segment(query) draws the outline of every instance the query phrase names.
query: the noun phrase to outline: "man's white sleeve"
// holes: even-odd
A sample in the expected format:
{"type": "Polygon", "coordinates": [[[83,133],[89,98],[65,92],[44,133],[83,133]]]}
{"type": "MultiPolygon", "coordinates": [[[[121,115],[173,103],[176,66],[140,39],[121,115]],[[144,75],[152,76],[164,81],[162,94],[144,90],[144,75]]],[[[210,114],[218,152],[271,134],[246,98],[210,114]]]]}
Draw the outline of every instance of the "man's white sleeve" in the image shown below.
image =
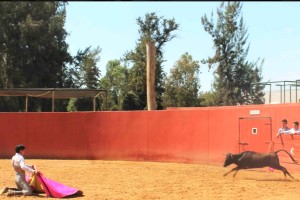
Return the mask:
{"type": "Polygon", "coordinates": [[[20,161],[20,165],[21,169],[22,169],[28,172],[28,173],[32,173],[35,171],[29,167],[29,166],[25,164],[24,159],[21,159],[20,161]]]}

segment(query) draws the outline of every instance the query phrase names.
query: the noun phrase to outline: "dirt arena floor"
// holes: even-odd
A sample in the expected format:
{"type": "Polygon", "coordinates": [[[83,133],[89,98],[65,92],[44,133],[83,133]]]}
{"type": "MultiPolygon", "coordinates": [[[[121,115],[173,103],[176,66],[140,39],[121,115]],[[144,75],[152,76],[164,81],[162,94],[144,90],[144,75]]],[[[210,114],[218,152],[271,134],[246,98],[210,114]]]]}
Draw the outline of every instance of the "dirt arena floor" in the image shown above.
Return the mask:
{"type": "MultiPolygon", "coordinates": [[[[223,177],[223,174],[233,168],[233,165],[226,168],[219,166],[196,164],[162,163],[154,162],[109,161],[81,160],[33,160],[27,159],[26,164],[35,164],[44,175],[46,177],[72,187],[78,188],[83,191],[84,196],[71,199],[90,200],[150,200],[154,199],[181,200],[239,200],[250,199],[277,200],[300,199],[300,173],[294,172],[292,174],[296,179],[285,178],[281,171],[270,172],[267,168],[260,170],[240,170],[234,179],[230,173],[227,177],[223,177]]],[[[1,187],[5,186],[14,187],[14,174],[9,160],[3,158],[0,162],[0,175],[1,187]]],[[[12,197],[0,196],[0,199],[46,199],[45,193],[32,197],[12,197]]]]}

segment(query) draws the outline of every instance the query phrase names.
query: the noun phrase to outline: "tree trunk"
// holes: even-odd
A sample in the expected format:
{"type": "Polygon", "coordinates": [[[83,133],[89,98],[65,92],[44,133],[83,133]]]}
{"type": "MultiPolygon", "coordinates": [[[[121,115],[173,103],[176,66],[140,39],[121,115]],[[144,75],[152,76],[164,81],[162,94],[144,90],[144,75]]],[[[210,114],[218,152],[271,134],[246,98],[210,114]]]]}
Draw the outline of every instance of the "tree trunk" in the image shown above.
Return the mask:
{"type": "Polygon", "coordinates": [[[157,105],[156,104],[155,82],[155,57],[156,51],[155,46],[153,42],[148,42],[146,45],[146,50],[147,62],[146,66],[147,70],[147,106],[148,110],[156,110],[157,105]]]}

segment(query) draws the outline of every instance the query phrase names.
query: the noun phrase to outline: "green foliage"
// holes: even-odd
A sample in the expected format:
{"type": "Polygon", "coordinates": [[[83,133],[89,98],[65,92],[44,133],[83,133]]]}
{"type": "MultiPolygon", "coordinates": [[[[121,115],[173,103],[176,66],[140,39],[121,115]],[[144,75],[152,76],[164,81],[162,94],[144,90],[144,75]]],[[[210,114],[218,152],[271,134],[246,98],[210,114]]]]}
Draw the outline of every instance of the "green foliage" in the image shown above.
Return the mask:
{"type": "Polygon", "coordinates": [[[200,87],[199,78],[198,79],[200,67],[199,62],[192,59],[192,56],[185,52],[170,71],[170,76],[166,78],[165,85],[165,92],[163,96],[163,103],[164,107],[182,107],[199,106],[199,101],[198,96],[200,87]]]}
{"type": "MultiPolygon", "coordinates": [[[[93,98],[89,97],[91,98],[80,98],[76,99],[75,103],[76,111],[93,111],[93,98]]],[[[96,106],[98,109],[99,105],[98,102],[96,106]]]]}
{"type": "MultiPolygon", "coordinates": [[[[56,87],[65,87],[66,65],[73,60],[67,51],[68,46],[65,41],[67,34],[64,28],[66,13],[65,7],[66,3],[53,1],[52,2],[13,1],[15,2],[0,2],[0,83],[0,87],[4,88],[33,87],[49,88],[56,87]]],[[[47,111],[51,110],[51,101],[45,100],[39,100],[35,101],[31,100],[29,103],[29,110],[35,110],[40,109],[43,111],[47,111]]],[[[17,99],[15,103],[8,103],[12,98],[8,98],[7,101],[0,105],[0,111],[16,111],[15,108],[24,108],[24,102],[17,99]]],[[[65,110],[63,103],[58,103],[56,106],[57,110],[65,110]]]]}
{"type": "Polygon", "coordinates": [[[78,50],[77,54],[74,58],[73,63],[72,70],[69,74],[73,75],[73,79],[72,83],[74,87],[79,88],[83,88],[94,89],[98,88],[98,82],[100,75],[100,70],[99,70],[97,65],[100,60],[100,56],[101,50],[99,46],[91,50],[91,47],[88,47],[84,50],[78,50]]]}
{"type": "Polygon", "coordinates": [[[242,6],[239,2],[228,2],[226,7],[223,2],[217,10],[217,21],[215,25],[207,19],[206,14],[201,18],[204,30],[210,34],[213,40],[215,51],[214,56],[201,61],[205,64],[207,63],[210,69],[216,65],[216,68],[214,72],[215,79],[214,84],[215,99],[216,105],[228,105],[247,104],[251,102],[262,103],[262,94],[263,87],[257,88],[256,87],[254,101],[250,98],[250,83],[262,80],[260,67],[257,66],[257,63],[250,63],[245,60],[249,49],[249,45],[245,48],[248,36],[247,31],[244,26],[243,17],[240,17],[242,6]]]}
{"type": "MultiPolygon", "coordinates": [[[[100,56],[101,50],[99,46],[91,50],[91,47],[87,47],[86,49],[82,50],[78,50],[77,54],[73,60],[73,65],[68,71],[69,78],[68,80],[69,84],[76,88],[80,88],[95,89],[99,88],[99,83],[100,71],[97,65],[100,60],[100,56]]],[[[93,98],[80,98],[78,99],[70,99],[67,108],[68,111],[89,111],[93,110],[93,98]]],[[[100,102],[98,98],[96,100],[97,108],[99,108],[100,102]]]]}
{"type": "Polygon", "coordinates": [[[123,104],[122,105],[122,109],[125,110],[140,110],[139,108],[141,107],[141,103],[139,97],[132,91],[128,91],[130,92],[127,92],[124,98],[123,104]]]}
{"type": "Polygon", "coordinates": [[[127,86],[129,74],[128,73],[128,69],[124,66],[122,66],[119,60],[112,60],[107,63],[106,70],[106,74],[102,79],[101,77],[100,84],[101,88],[105,89],[108,91],[107,98],[107,104],[109,110],[122,110],[122,107],[123,101],[128,90],[128,84],[127,86]]]}
{"type": "Polygon", "coordinates": [[[201,93],[199,99],[200,97],[200,105],[205,107],[212,106],[216,105],[216,99],[215,95],[216,95],[214,92],[211,91],[207,92],[201,93]]]}
{"type": "Polygon", "coordinates": [[[252,103],[253,104],[261,104],[265,103],[264,100],[264,95],[265,95],[263,91],[264,90],[264,86],[257,84],[255,86],[251,86],[251,83],[261,83],[262,81],[262,74],[261,76],[262,70],[262,66],[264,62],[264,60],[261,61],[258,65],[259,59],[254,63],[246,63],[247,68],[252,72],[247,74],[251,75],[250,76],[247,80],[251,80],[249,81],[248,81],[249,89],[250,90],[252,89],[252,91],[249,91],[244,92],[244,94],[248,94],[249,96],[245,98],[248,99],[248,104],[252,103]]]}
{"type": "MultiPolygon", "coordinates": [[[[210,34],[213,40],[215,49],[215,55],[201,61],[216,70],[214,72],[215,79],[212,92],[203,93],[199,95],[200,86],[198,76],[200,66],[198,61],[194,61],[188,53],[183,54],[173,67],[168,78],[163,71],[164,55],[163,46],[177,36],[173,33],[180,27],[174,20],[156,16],[156,13],[146,13],[144,18],[138,17],[136,21],[139,28],[139,37],[135,47],[132,51],[126,52],[123,59],[124,65],[118,60],[112,60],[107,63],[105,76],[100,79],[100,71],[98,67],[101,51],[99,46],[93,49],[89,46],[83,50],[78,50],[77,55],[73,57],[68,53],[68,45],[66,41],[67,32],[64,28],[66,15],[66,3],[59,1],[43,1],[39,2],[25,1],[4,2],[0,2],[0,88],[7,88],[86,88],[95,89],[99,88],[108,90],[107,96],[100,96],[97,100],[97,109],[122,110],[143,110],[147,108],[146,81],[146,42],[154,42],[156,49],[156,69],[155,80],[156,100],[158,110],[168,106],[230,105],[255,103],[256,104],[263,103],[263,86],[257,85],[251,87],[251,83],[258,83],[262,81],[261,71],[263,63],[258,64],[259,59],[255,62],[248,62],[246,59],[250,45],[246,46],[248,36],[244,26],[243,19],[240,15],[242,5],[238,2],[228,2],[226,7],[223,2],[217,10],[217,20],[216,24],[208,20],[205,14],[202,18],[202,23],[206,32],[210,34]],[[250,95],[250,87],[253,95],[250,95]]],[[[56,100],[55,105],[57,111],[77,111],[93,109],[93,100],[89,98],[82,99],[56,100]]],[[[25,99],[16,97],[0,97],[0,111],[25,111],[25,99]]],[[[29,111],[51,111],[51,99],[36,99],[30,98],[29,105],[29,111]]]]}
{"type": "Polygon", "coordinates": [[[75,98],[71,98],[68,103],[67,110],[68,112],[72,112],[77,111],[76,105],[75,104],[77,99],[75,98]]]}
{"type": "MultiPolygon", "coordinates": [[[[147,105],[146,84],[146,44],[149,40],[155,43],[156,51],[156,71],[155,84],[157,107],[158,109],[162,109],[162,95],[164,91],[163,85],[163,81],[165,77],[165,73],[163,71],[163,47],[165,43],[173,39],[175,36],[172,32],[178,29],[179,25],[175,21],[175,19],[164,19],[163,17],[159,17],[154,13],[146,13],[144,20],[140,17],[137,18],[137,23],[139,26],[139,31],[140,37],[138,41],[134,50],[125,53],[124,60],[129,61],[132,65],[129,71],[129,87],[128,91],[132,92],[126,96],[131,97],[134,93],[138,98],[140,103],[133,102],[128,104],[139,106],[133,109],[141,110],[146,109],[147,105]]],[[[128,102],[131,99],[135,101],[135,98],[127,98],[128,102]]]]}

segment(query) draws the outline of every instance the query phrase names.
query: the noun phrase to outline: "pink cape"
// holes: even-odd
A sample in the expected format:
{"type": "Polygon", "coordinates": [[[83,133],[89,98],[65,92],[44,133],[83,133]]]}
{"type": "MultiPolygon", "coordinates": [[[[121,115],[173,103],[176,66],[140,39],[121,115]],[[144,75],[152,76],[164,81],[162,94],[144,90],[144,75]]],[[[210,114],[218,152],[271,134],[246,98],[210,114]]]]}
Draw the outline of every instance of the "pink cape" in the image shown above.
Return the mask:
{"type": "MultiPolygon", "coordinates": [[[[77,193],[82,193],[81,191],[75,188],[69,187],[57,182],[52,180],[45,177],[40,173],[41,174],[37,174],[36,177],[39,182],[42,186],[44,191],[45,192],[47,197],[61,198],[76,194],[77,193]]],[[[29,176],[27,176],[26,179],[29,180],[29,176]]]]}

